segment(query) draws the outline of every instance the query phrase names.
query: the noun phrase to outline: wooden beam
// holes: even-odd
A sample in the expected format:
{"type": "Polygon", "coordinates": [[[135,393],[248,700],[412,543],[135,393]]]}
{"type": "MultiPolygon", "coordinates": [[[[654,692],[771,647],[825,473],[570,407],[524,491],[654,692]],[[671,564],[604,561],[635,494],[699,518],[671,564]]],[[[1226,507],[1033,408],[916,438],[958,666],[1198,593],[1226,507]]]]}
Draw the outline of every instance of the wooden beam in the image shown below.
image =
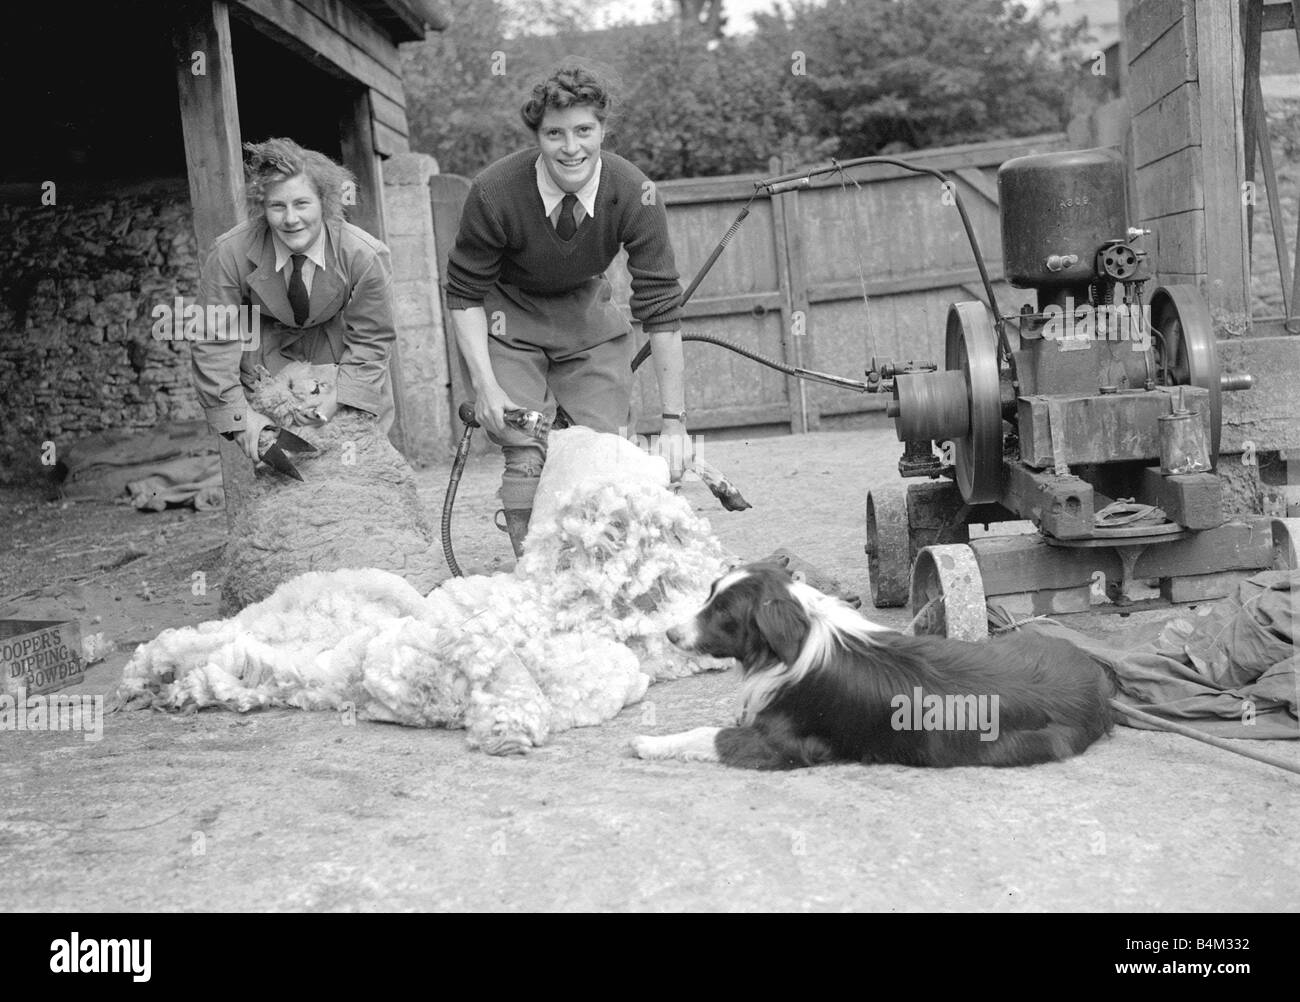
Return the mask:
{"type": "Polygon", "coordinates": [[[1200,129],[1199,105],[1200,97],[1196,82],[1187,82],[1133,117],[1133,130],[1142,140],[1136,145],[1129,162],[1135,171],[1189,147],[1199,147],[1202,141],[1200,129]]]}
{"type": "Polygon", "coordinates": [[[374,119],[402,136],[409,137],[409,125],[404,106],[378,91],[371,89],[371,105],[374,119]]]}
{"type": "Polygon", "coordinates": [[[1248,324],[1250,304],[1249,261],[1241,196],[1244,169],[1241,139],[1243,132],[1239,98],[1243,91],[1243,51],[1241,34],[1234,4],[1198,0],[1195,6],[1197,62],[1201,101],[1202,155],[1201,174],[1205,208],[1207,275],[1204,291],[1218,332],[1243,330],[1248,324]]]}
{"type": "Polygon", "coordinates": [[[314,16],[379,63],[400,76],[401,70],[399,49],[390,36],[369,16],[343,0],[295,0],[298,4],[310,11],[314,16]]]}
{"type": "MultiPolygon", "coordinates": [[[[467,369],[460,355],[451,313],[446,304],[446,293],[440,281],[446,277],[450,251],[454,247],[464,204],[470,187],[470,181],[464,177],[448,174],[434,174],[428,179],[434,232],[434,244],[437,256],[438,298],[443,317],[450,383],[449,399],[451,427],[457,430],[461,427],[457,413],[459,403],[473,401],[474,394],[469,382],[467,369]]],[[[477,454],[488,450],[487,436],[481,434],[473,442],[473,452],[477,454]]]]}
{"type": "MultiPolygon", "coordinates": [[[[808,301],[806,276],[802,268],[803,254],[798,209],[798,193],[773,202],[773,224],[778,281],[783,304],[781,311],[781,343],[786,364],[795,367],[807,367],[810,361],[804,356],[811,353],[808,345],[812,319],[808,301]],[[795,315],[801,313],[799,331],[795,331],[795,315]]],[[[793,434],[807,433],[817,420],[811,416],[806,382],[792,375],[785,375],[787,398],[790,404],[790,429],[793,434]]],[[[778,158],[772,157],[768,168],[775,172],[780,170],[778,158]]]]}
{"type": "Polygon", "coordinates": [[[1146,50],[1132,57],[1130,64],[1130,112],[1136,115],[1185,83],[1197,79],[1197,39],[1194,23],[1190,19],[1180,18],[1146,50]]]}
{"type": "Polygon", "coordinates": [[[372,126],[375,147],[378,153],[386,157],[402,153],[409,152],[409,142],[407,136],[399,133],[378,120],[374,120],[372,126]]]}
{"type": "Polygon", "coordinates": [[[785,301],[782,291],[761,292],[738,294],[730,296],[705,297],[695,296],[683,307],[683,320],[694,320],[702,317],[731,316],[738,314],[750,314],[758,318],[769,312],[780,311],[785,301]]]}
{"type": "Polygon", "coordinates": [[[1223,482],[1218,476],[1208,473],[1177,475],[1162,475],[1158,466],[1144,468],[1137,496],[1141,503],[1152,504],[1164,511],[1171,520],[1187,528],[1198,530],[1212,528],[1223,522],[1223,482]]]}
{"type": "MultiPolygon", "coordinates": [[[[788,429],[797,418],[788,402],[759,405],[738,405],[708,408],[699,406],[691,407],[689,421],[692,432],[721,428],[752,428],[759,425],[781,425],[788,429]]],[[[640,416],[636,428],[638,434],[657,434],[661,423],[658,413],[640,416]]],[[[697,346],[689,343],[685,346],[688,351],[694,346],[706,351],[708,346],[697,346]]]]}
{"type": "MultiPolygon", "coordinates": [[[[1260,132],[1260,124],[1264,119],[1261,90],[1259,82],[1261,51],[1261,0],[1238,0],[1244,43],[1244,58],[1242,99],[1243,157],[1243,177],[1246,182],[1253,184],[1256,172],[1256,148],[1268,149],[1267,126],[1260,132]]],[[[1245,204],[1247,255],[1253,253],[1254,200],[1249,200],[1245,204]]]]}
{"type": "Polygon", "coordinates": [[[432,30],[445,31],[449,25],[449,21],[440,3],[435,0],[355,0],[359,5],[375,14],[382,8],[390,25],[389,30],[398,41],[421,41],[424,37],[424,25],[428,24],[432,30]],[[405,29],[404,33],[398,34],[399,29],[405,29]]]}
{"type": "MultiPolygon", "coordinates": [[[[1027,138],[967,145],[910,153],[900,158],[919,165],[945,171],[968,167],[997,167],[1008,159],[1029,154],[1069,149],[1070,145],[1065,133],[1050,133],[1027,138]]],[[[668,205],[748,199],[754,193],[754,183],[761,175],[749,174],[705,179],[681,179],[662,182],[658,187],[668,205]]],[[[853,168],[845,172],[860,183],[897,179],[922,179],[938,184],[932,179],[892,165],[873,165],[853,168]]],[[[837,174],[831,173],[811,179],[811,188],[839,188],[842,182],[837,174]]]]}
{"type": "Polygon", "coordinates": [[[1152,230],[1152,237],[1147,238],[1147,248],[1153,247],[1159,282],[1163,285],[1185,280],[1194,285],[1206,274],[1206,244],[1204,230],[1205,223],[1203,211],[1198,209],[1156,217],[1144,215],[1143,224],[1152,230]]]}
{"type": "MultiPolygon", "coordinates": [[[[1138,195],[1143,215],[1150,219],[1205,208],[1206,201],[1199,170],[1206,152],[1202,146],[1188,147],[1145,166],[1138,178],[1138,195]]],[[[1239,197],[1234,200],[1234,206],[1241,204],[1239,197]]]]}
{"type": "Polygon", "coordinates": [[[237,0],[236,13],[258,30],[282,45],[300,54],[314,65],[341,79],[361,83],[388,96],[397,103],[405,103],[401,75],[371,56],[295,0],[237,0]]]}
{"type": "Polygon", "coordinates": [[[347,99],[340,118],[340,139],[343,164],[351,170],[357,180],[356,203],[347,207],[348,220],[364,229],[379,240],[386,240],[383,218],[382,179],[379,160],[373,140],[372,109],[369,90],[360,90],[347,99]]]}
{"type": "MultiPolygon", "coordinates": [[[[1295,321],[1300,312],[1300,225],[1297,229],[1294,257],[1294,270],[1292,280],[1290,301],[1291,305],[1287,315],[1286,329],[1288,334],[1300,333],[1300,326],[1295,321]]],[[[1289,8],[1291,15],[1289,27],[1293,29],[1296,37],[1297,45],[1300,46],[1300,0],[1290,0],[1289,8]]],[[[1285,273],[1279,277],[1285,282],[1285,273]]]]}
{"type": "MultiPolygon", "coordinates": [[[[977,299],[985,296],[977,267],[959,269],[934,269],[903,276],[873,279],[868,277],[866,284],[867,295],[872,297],[947,288],[978,287],[977,299]]],[[[862,281],[840,281],[809,285],[809,299],[815,303],[862,299],[862,281]]],[[[987,261],[990,281],[997,282],[1004,278],[1000,261],[987,261]]]]}
{"type": "Polygon", "coordinates": [[[1131,5],[1125,21],[1125,32],[1129,47],[1129,60],[1134,60],[1148,49],[1170,30],[1176,28],[1186,15],[1187,0],[1136,0],[1131,5]]]}
{"type": "Polygon", "coordinates": [[[1000,198],[996,181],[988,178],[980,169],[972,167],[968,168],[960,168],[955,171],[956,176],[963,180],[975,191],[995,207],[1000,207],[1000,198]]]}
{"type": "Polygon", "coordinates": [[[205,257],[215,238],[245,218],[241,142],[230,33],[228,4],[219,0],[192,0],[175,11],[173,36],[178,92],[194,226],[200,261],[205,257]]]}
{"type": "MultiPolygon", "coordinates": [[[[189,0],[172,11],[173,35],[179,101],[193,220],[199,260],[203,261],[216,238],[245,218],[243,167],[228,6],[223,0],[189,0]]],[[[253,478],[252,468],[239,445],[218,437],[228,524],[234,526],[253,478]]]]}
{"type": "MultiPolygon", "coordinates": [[[[1026,465],[1038,469],[1050,467],[1059,462],[1069,465],[1160,458],[1159,418],[1171,413],[1171,400],[1166,392],[1114,394],[1102,396],[1086,394],[1061,394],[1050,397],[1031,395],[1019,398],[1020,457],[1026,465]],[[1057,456],[1053,441],[1060,441],[1065,456],[1057,456]],[[1054,426],[1051,418],[1058,415],[1061,420],[1054,426]]],[[[1188,409],[1199,414],[1208,441],[1211,417],[1207,403],[1209,392],[1199,387],[1185,387],[1184,402],[1188,409]]]]}
{"type": "Polygon", "coordinates": [[[1021,518],[1032,520],[1044,531],[1059,539],[1090,537],[1094,526],[1094,513],[1097,506],[1092,485],[1073,474],[1057,475],[1050,471],[1036,472],[1016,461],[1003,460],[1004,486],[1000,503],[1021,518]]]}
{"type": "MultiPolygon", "coordinates": [[[[987,595],[1015,594],[1037,589],[1074,586],[1092,581],[1094,573],[1100,569],[1109,581],[1120,581],[1120,563],[1113,546],[1085,547],[1055,546],[1047,543],[1039,533],[980,537],[971,541],[987,595]]],[[[1138,558],[1132,576],[1136,580],[1252,570],[1271,566],[1272,544],[1268,518],[1259,516],[1242,516],[1237,520],[1180,538],[1149,544],[1138,558]]]]}

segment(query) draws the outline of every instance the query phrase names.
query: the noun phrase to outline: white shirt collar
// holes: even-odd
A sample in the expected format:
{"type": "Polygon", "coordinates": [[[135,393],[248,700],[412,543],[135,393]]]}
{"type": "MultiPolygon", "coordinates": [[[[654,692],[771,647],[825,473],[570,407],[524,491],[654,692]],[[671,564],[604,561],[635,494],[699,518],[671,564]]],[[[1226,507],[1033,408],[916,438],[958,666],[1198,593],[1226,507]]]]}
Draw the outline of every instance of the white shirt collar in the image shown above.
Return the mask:
{"type": "MultiPolygon", "coordinates": [[[[554,212],[566,193],[555,182],[547,171],[540,155],[535,164],[538,189],[543,201],[545,214],[549,216],[554,212]]],[[[593,218],[598,188],[603,168],[603,157],[598,157],[596,167],[587,183],[575,193],[586,214],[593,218]]]]}
{"type": "MultiPolygon", "coordinates": [[[[324,251],[326,228],[323,224],[320,233],[312,245],[304,252],[309,260],[318,268],[325,268],[326,264],[324,251]]],[[[282,271],[289,262],[293,253],[283,242],[277,233],[272,228],[273,243],[276,256],[276,272],[282,271]]]]}

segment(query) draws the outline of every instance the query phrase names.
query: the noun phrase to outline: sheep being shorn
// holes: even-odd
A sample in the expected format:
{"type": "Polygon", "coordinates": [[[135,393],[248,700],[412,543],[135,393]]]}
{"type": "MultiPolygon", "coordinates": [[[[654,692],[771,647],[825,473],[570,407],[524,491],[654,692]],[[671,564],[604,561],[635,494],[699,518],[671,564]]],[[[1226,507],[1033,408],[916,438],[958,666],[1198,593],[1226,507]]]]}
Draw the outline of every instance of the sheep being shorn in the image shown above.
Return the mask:
{"type": "Polygon", "coordinates": [[[316,453],[294,454],[292,460],[304,479],[299,483],[261,463],[252,469],[236,444],[222,442],[230,522],[229,540],[224,551],[221,613],[228,616],[268,597],[277,587],[305,572],[364,566],[394,571],[423,592],[435,586],[446,567],[420,502],[414,471],[389,440],[374,416],[346,407],[321,427],[298,425],[298,416],[333,390],[334,367],[292,362],[273,376],[263,372],[252,390],[251,406],[318,448],[316,453]]]}

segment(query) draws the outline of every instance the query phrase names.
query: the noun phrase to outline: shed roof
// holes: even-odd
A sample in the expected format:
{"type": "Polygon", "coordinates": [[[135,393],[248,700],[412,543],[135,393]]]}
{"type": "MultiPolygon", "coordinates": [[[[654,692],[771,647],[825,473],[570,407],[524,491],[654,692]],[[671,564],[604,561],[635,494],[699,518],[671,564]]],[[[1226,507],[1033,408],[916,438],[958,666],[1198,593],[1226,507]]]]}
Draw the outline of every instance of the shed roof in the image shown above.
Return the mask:
{"type": "Polygon", "coordinates": [[[351,5],[366,12],[386,31],[395,42],[420,41],[424,39],[427,25],[428,30],[443,31],[448,27],[449,20],[438,0],[350,0],[351,5]]]}

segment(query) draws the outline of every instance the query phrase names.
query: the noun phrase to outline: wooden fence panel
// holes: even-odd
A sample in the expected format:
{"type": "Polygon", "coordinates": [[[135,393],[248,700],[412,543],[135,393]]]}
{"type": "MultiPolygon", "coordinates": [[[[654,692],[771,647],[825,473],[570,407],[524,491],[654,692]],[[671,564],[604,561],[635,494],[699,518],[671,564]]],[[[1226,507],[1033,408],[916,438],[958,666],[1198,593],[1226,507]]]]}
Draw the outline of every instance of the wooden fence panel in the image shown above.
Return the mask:
{"type": "MultiPolygon", "coordinates": [[[[777,241],[779,208],[766,198],[752,202],[749,215],[685,308],[684,330],[721,337],[776,360],[785,359],[784,316],[790,300],[784,277],[786,264],[777,241]]],[[[785,376],[715,345],[687,342],[685,349],[688,425],[693,430],[772,423],[789,424],[792,419],[785,376]]],[[[752,178],[722,178],[712,184],[703,181],[669,182],[659,187],[668,207],[671,239],[684,288],[753,193],[752,178]]],[[[638,377],[639,432],[657,432],[662,408],[651,359],[645,362],[638,377]]],[[[608,271],[616,301],[626,304],[632,291],[622,252],[608,271]]],[[[638,346],[647,339],[638,332],[638,346]]]]}
{"type": "MultiPolygon", "coordinates": [[[[861,379],[872,357],[900,361],[925,357],[942,363],[945,320],[949,303],[986,298],[957,210],[936,178],[878,165],[818,178],[808,189],[753,201],[749,216],[688,304],[684,330],[718,335],[773,358],[841,376],[861,379]]],[[[818,428],[822,416],[840,416],[882,409],[883,398],[787,378],[720,347],[686,344],[688,425],[694,430],[732,426],[746,412],[797,431],[818,428]]],[[[997,167],[1011,157],[1068,148],[1063,134],[911,153],[904,159],[941,170],[954,181],[970,217],[1003,313],[1014,312],[1034,295],[1003,283],[996,178],[997,167]]],[[[661,185],[683,287],[695,275],[753,190],[754,176],[667,182],[661,185]]],[[[650,361],[639,376],[642,433],[657,430],[660,407],[650,361]]],[[[622,258],[609,271],[617,300],[630,292],[622,258]]]]}

